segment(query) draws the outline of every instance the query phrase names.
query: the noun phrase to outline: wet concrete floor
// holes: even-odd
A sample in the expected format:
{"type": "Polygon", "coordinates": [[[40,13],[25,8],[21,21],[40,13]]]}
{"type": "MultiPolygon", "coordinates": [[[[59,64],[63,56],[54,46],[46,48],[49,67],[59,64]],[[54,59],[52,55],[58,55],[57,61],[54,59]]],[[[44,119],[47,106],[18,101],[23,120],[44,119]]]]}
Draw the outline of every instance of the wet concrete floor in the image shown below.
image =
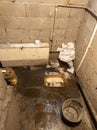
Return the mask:
{"type": "Polygon", "coordinates": [[[80,93],[79,89],[74,79],[69,80],[66,82],[64,87],[56,88],[48,88],[44,86],[44,77],[45,69],[43,68],[36,69],[35,67],[32,71],[30,69],[16,68],[15,70],[18,77],[18,85],[17,89],[21,96],[20,95],[19,101],[18,101],[21,112],[21,130],[79,130],[93,130],[92,124],[87,111],[85,107],[85,105],[81,96],[80,93]],[[67,98],[72,98],[77,99],[83,104],[84,108],[84,113],[82,121],[79,125],[73,126],[73,127],[66,124],[66,122],[64,122],[62,118],[62,114],[61,110],[62,104],[67,98]]]}

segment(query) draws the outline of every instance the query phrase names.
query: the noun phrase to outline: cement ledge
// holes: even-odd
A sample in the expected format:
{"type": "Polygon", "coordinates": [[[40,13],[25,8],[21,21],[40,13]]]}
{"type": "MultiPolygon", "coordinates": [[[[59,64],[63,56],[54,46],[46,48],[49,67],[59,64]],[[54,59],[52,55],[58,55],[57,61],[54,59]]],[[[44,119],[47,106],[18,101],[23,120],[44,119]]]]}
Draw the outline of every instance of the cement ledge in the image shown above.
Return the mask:
{"type": "MultiPolygon", "coordinates": [[[[96,128],[97,128],[97,113],[94,108],[92,103],[89,99],[89,97],[87,93],[85,88],[84,88],[82,83],[78,80],[77,82],[79,86],[81,92],[85,101],[90,114],[92,119],[93,119],[93,122],[96,128]]],[[[92,96],[92,95],[91,94],[91,96],[92,96]]]]}

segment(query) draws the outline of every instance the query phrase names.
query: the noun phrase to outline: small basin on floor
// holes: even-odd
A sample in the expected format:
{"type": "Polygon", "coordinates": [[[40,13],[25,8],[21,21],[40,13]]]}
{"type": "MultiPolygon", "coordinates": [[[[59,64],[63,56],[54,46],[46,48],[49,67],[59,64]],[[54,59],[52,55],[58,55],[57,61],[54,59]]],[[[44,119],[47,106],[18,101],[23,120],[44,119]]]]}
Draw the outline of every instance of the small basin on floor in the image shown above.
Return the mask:
{"type": "Polygon", "coordinates": [[[83,107],[79,101],[75,99],[68,99],[65,101],[64,102],[62,106],[62,112],[64,120],[70,123],[77,123],[81,122],[83,113],[83,107]]]}

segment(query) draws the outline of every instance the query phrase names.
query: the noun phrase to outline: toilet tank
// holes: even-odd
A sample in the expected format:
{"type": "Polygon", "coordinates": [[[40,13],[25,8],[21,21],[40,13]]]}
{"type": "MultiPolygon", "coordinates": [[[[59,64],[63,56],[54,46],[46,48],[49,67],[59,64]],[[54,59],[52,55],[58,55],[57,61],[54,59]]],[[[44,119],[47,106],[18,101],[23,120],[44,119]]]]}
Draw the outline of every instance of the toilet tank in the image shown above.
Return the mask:
{"type": "Polygon", "coordinates": [[[49,44],[47,43],[43,43],[39,44],[29,43],[24,44],[20,43],[22,44],[0,44],[0,60],[3,67],[11,66],[9,67],[16,66],[39,66],[48,64],[49,54],[49,44]]]}

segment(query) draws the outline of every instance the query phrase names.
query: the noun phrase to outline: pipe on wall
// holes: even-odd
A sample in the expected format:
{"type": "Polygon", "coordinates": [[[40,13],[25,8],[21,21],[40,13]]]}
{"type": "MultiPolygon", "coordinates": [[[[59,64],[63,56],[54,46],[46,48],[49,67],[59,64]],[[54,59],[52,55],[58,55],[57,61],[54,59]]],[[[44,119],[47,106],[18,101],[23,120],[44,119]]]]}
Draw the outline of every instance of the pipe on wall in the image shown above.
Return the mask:
{"type": "Polygon", "coordinates": [[[84,6],[78,5],[59,5],[55,6],[58,7],[69,8],[73,8],[82,9],[86,9],[86,6],[82,5],[84,6]]]}
{"type": "Polygon", "coordinates": [[[56,5],[56,7],[71,8],[84,9],[86,10],[84,11],[87,11],[89,13],[97,20],[97,14],[90,8],[85,6],[77,5],[56,5]]]}

